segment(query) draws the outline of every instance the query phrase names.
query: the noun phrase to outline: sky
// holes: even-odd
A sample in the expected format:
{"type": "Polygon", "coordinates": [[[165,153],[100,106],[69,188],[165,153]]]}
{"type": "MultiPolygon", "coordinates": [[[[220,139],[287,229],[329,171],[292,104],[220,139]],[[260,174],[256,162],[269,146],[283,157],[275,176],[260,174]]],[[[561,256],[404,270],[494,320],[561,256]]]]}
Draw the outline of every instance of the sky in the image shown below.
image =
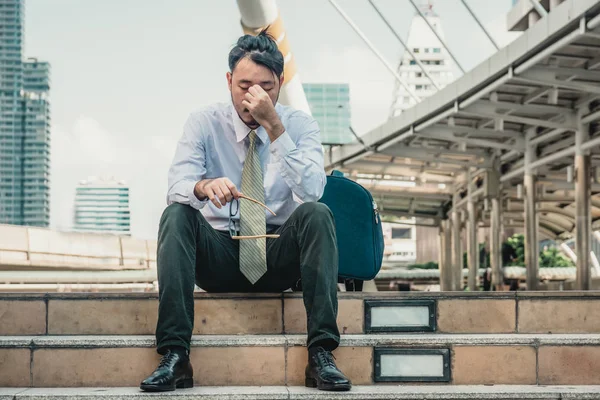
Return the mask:
{"type": "MultiPolygon", "coordinates": [[[[132,237],[156,239],[160,216],[166,205],[167,173],[186,118],[191,112],[211,103],[229,100],[226,78],[228,52],[242,33],[237,2],[229,0],[25,0],[25,57],[34,57],[51,63],[51,228],[62,230],[71,229],[75,188],[78,182],[91,176],[111,176],[129,183],[132,237]]],[[[387,121],[394,88],[394,77],[327,0],[277,0],[302,82],[348,83],[350,87],[351,124],[357,133],[363,134],[387,121]]],[[[459,0],[433,0],[434,8],[441,18],[448,45],[465,69],[470,70],[493,54],[495,49],[459,0]]],[[[378,16],[367,0],[336,0],[361,29],[389,63],[395,66],[403,53],[401,45],[378,16]]],[[[466,0],[501,47],[516,39],[517,34],[506,32],[506,15],[511,6],[511,0],[466,0]]],[[[373,0],[405,41],[414,11],[408,0],[373,0]]]]}

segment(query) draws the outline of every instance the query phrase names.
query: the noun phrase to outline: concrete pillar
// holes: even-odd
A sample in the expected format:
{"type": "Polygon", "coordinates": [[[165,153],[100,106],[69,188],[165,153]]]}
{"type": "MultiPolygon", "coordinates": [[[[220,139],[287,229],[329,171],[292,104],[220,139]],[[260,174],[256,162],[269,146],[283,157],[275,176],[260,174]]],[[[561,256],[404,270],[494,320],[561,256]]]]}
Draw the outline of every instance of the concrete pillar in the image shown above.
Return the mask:
{"type": "MultiPolygon", "coordinates": [[[[461,224],[460,213],[455,206],[452,210],[452,261],[454,274],[453,277],[453,290],[462,291],[462,285],[463,281],[462,277],[463,263],[461,236],[461,224]]],[[[458,194],[455,193],[453,202],[454,206],[458,201],[458,194]]]]}
{"type": "Polygon", "coordinates": [[[479,251],[477,241],[477,218],[474,200],[472,194],[474,190],[471,173],[469,169],[468,176],[468,190],[467,213],[468,217],[467,222],[467,254],[469,267],[468,282],[468,287],[470,291],[477,291],[477,277],[479,266],[479,251]]]}
{"type": "MultiPolygon", "coordinates": [[[[588,151],[581,151],[581,145],[589,139],[588,126],[578,122],[578,127],[576,136],[575,175],[576,173],[575,188],[576,212],[576,253],[577,257],[576,290],[591,290],[591,285],[590,255],[591,247],[591,167],[590,169],[591,159],[588,151]]],[[[581,112],[578,115],[579,122],[581,118],[581,112]]]]}
{"type": "Polygon", "coordinates": [[[453,269],[451,249],[451,237],[450,220],[443,220],[440,224],[440,232],[439,236],[440,248],[440,253],[439,257],[440,263],[440,291],[450,291],[455,290],[453,287],[453,269]]]}
{"type": "Polygon", "coordinates": [[[497,288],[503,284],[501,257],[501,210],[499,198],[491,198],[491,213],[490,236],[490,260],[492,272],[492,286],[497,288]]]}
{"type": "Polygon", "coordinates": [[[445,262],[446,269],[448,272],[447,277],[447,281],[448,291],[455,291],[454,272],[453,264],[452,259],[452,236],[451,221],[448,219],[443,221],[444,223],[444,249],[443,247],[445,262]]]}
{"type": "Polygon", "coordinates": [[[502,235],[501,214],[501,201],[500,164],[499,156],[495,158],[492,168],[486,171],[485,187],[485,198],[491,203],[490,212],[490,226],[488,238],[489,242],[490,260],[490,264],[492,272],[491,280],[492,288],[501,286],[503,281],[502,277],[501,262],[501,239],[502,235]]]}
{"type": "Polygon", "coordinates": [[[524,188],[525,240],[525,253],[526,275],[527,290],[536,290],[538,286],[539,267],[538,262],[539,255],[538,230],[538,219],[536,213],[536,179],[529,165],[535,160],[536,154],[536,147],[529,143],[535,132],[530,130],[526,135],[524,188]]]}
{"type": "Polygon", "coordinates": [[[438,262],[440,274],[440,291],[447,291],[448,289],[445,282],[447,275],[446,260],[444,260],[444,254],[443,248],[445,244],[444,242],[443,221],[441,221],[439,226],[438,237],[438,262]]]}

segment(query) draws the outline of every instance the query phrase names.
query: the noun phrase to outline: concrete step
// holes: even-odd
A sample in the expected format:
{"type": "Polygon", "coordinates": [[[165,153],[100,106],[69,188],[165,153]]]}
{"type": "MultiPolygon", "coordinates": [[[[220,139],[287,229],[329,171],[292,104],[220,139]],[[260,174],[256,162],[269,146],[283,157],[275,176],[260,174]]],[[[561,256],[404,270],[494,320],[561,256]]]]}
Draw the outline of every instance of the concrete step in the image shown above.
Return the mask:
{"type": "MultiPolygon", "coordinates": [[[[339,293],[338,324],[342,333],[351,334],[377,332],[419,331],[441,333],[600,333],[600,292],[463,292],[419,293],[413,292],[339,293]]],[[[157,293],[116,294],[55,294],[0,294],[0,314],[3,322],[0,326],[0,335],[145,335],[155,333],[158,303],[157,293]]],[[[306,317],[301,293],[267,294],[229,294],[223,295],[197,293],[195,297],[195,334],[255,334],[306,333],[306,317]]]]}
{"type": "Polygon", "coordinates": [[[486,386],[481,385],[433,386],[384,385],[380,386],[354,386],[350,392],[325,392],[299,386],[245,387],[198,387],[166,393],[144,393],[136,387],[114,388],[28,388],[0,389],[0,400],[154,400],[180,398],[189,398],[211,400],[239,400],[243,399],[262,400],[310,400],[314,399],[399,400],[467,400],[478,399],[511,400],[516,399],[539,400],[597,399],[600,392],[600,386],[540,386],[508,385],[486,386]]]}
{"type": "MultiPolygon", "coordinates": [[[[334,352],[338,365],[356,385],[370,385],[381,382],[442,382],[456,385],[475,384],[575,385],[600,384],[600,334],[375,334],[343,335],[341,346],[334,352]]],[[[155,368],[159,360],[152,336],[8,336],[0,338],[0,386],[35,387],[68,387],[135,386],[155,368]]],[[[191,361],[195,369],[195,380],[198,385],[225,386],[259,385],[264,386],[289,385],[303,385],[307,356],[304,335],[216,335],[194,336],[192,343],[191,361]]]]}

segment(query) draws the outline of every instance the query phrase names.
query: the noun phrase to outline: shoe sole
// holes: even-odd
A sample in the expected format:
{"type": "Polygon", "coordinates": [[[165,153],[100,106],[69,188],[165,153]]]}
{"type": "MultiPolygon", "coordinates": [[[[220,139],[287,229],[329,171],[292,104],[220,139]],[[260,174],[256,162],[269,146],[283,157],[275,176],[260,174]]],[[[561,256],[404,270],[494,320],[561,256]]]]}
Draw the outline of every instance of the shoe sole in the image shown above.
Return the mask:
{"type": "Polygon", "coordinates": [[[329,391],[347,391],[351,390],[351,383],[343,384],[318,384],[317,380],[313,378],[305,378],[305,386],[311,388],[317,388],[318,390],[329,391]]]}
{"type": "Polygon", "coordinates": [[[194,384],[192,378],[187,378],[180,381],[174,386],[168,386],[168,387],[156,385],[140,385],[140,389],[150,392],[160,392],[175,391],[175,389],[184,389],[193,388],[194,384]]]}

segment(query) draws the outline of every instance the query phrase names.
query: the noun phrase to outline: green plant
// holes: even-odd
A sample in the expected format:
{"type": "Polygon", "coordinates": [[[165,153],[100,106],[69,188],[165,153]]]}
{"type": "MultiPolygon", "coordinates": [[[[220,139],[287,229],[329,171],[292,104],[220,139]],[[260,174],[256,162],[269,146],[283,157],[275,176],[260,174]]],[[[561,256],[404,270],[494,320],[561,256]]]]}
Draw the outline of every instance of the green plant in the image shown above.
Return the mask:
{"type": "Polygon", "coordinates": [[[575,267],[574,263],[557,249],[556,247],[552,247],[543,250],[540,254],[539,262],[540,268],[560,268],[575,267]]]}
{"type": "Polygon", "coordinates": [[[513,265],[521,266],[525,264],[525,253],[524,234],[516,234],[507,239],[507,244],[512,248],[513,252],[513,258],[508,264],[508,266],[515,266],[513,265]]]}
{"type": "Polygon", "coordinates": [[[408,266],[407,269],[411,270],[418,269],[425,269],[429,270],[434,269],[439,269],[439,266],[437,262],[426,262],[428,263],[420,264],[413,264],[408,266]]]}

